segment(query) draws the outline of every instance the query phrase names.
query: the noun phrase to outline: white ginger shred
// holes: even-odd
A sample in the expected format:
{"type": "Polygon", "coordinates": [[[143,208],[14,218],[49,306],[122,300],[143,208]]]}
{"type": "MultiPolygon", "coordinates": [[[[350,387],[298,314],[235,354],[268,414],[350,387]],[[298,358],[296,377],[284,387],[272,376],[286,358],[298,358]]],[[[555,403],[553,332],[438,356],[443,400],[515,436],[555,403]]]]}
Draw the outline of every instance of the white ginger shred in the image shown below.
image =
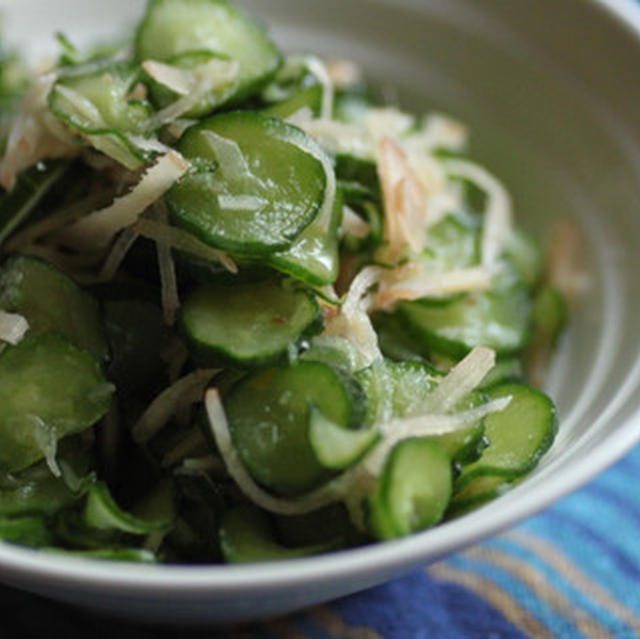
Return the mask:
{"type": "Polygon", "coordinates": [[[154,61],[147,61],[142,65],[157,75],[154,79],[162,83],[170,83],[180,88],[178,94],[182,96],[170,105],[156,113],[147,123],[147,128],[154,130],[172,122],[186,114],[201,102],[213,91],[231,88],[238,75],[238,62],[214,58],[206,63],[190,70],[181,69],[174,67],[170,77],[166,70],[167,65],[161,65],[154,61]]]}
{"type": "Polygon", "coordinates": [[[363,269],[354,279],[346,296],[343,304],[338,313],[328,321],[323,334],[329,336],[341,337],[346,339],[356,348],[363,358],[363,367],[367,366],[382,357],[378,343],[378,336],[373,327],[368,313],[370,309],[372,298],[368,291],[378,283],[382,269],[374,266],[370,266],[363,269]]]}
{"type": "Polygon", "coordinates": [[[299,499],[286,499],[276,497],[267,492],[255,482],[245,467],[234,445],[230,431],[227,418],[217,389],[211,388],[205,394],[205,404],[209,422],[218,450],[223,459],[229,473],[243,493],[256,504],[268,511],[284,515],[296,515],[309,513],[338,500],[338,497],[323,489],[309,494],[299,499]]]}
{"type": "Polygon", "coordinates": [[[334,96],[334,85],[328,69],[324,62],[316,56],[305,56],[304,60],[307,67],[320,83],[322,86],[322,101],[320,115],[321,119],[331,119],[333,114],[334,96]]]}
{"type": "Polygon", "coordinates": [[[134,439],[137,443],[144,444],[160,431],[181,408],[201,401],[206,387],[210,382],[220,371],[216,369],[199,369],[182,378],[167,388],[156,397],[147,408],[133,428],[132,433],[134,439]]]}
{"type": "Polygon", "coordinates": [[[445,414],[452,410],[463,398],[477,388],[486,376],[495,367],[496,355],[492,349],[482,346],[477,346],[453,368],[449,372],[439,383],[437,387],[428,395],[424,403],[415,408],[418,413],[441,413],[445,414]]]}
{"type": "Polygon", "coordinates": [[[444,165],[448,175],[465,178],[476,184],[486,193],[488,200],[485,212],[484,228],[482,246],[482,265],[489,267],[495,264],[502,253],[505,245],[512,232],[512,218],[513,218],[511,197],[500,181],[482,167],[469,161],[457,159],[448,159],[444,165]]]}
{"type": "Polygon", "coordinates": [[[80,251],[96,251],[105,250],[119,232],[135,223],[143,212],[163,195],[191,167],[186,159],[174,150],[159,159],[142,177],[136,186],[127,194],[117,199],[109,206],[91,214],[56,234],[56,239],[59,243],[80,251]]]}
{"type": "Polygon", "coordinates": [[[21,315],[7,312],[0,309],[0,341],[13,345],[17,345],[22,340],[29,329],[29,324],[26,318],[21,315]]]}
{"type": "Polygon", "coordinates": [[[492,271],[484,267],[473,267],[440,273],[429,274],[425,272],[416,264],[416,268],[401,267],[386,273],[381,277],[379,289],[373,300],[373,309],[391,311],[399,301],[412,301],[427,297],[434,297],[459,293],[479,292],[489,290],[492,285],[492,271]],[[402,277],[405,272],[406,276],[402,277]]]}
{"type": "Polygon", "coordinates": [[[148,239],[165,244],[176,250],[184,252],[206,261],[215,261],[221,263],[230,273],[237,274],[239,269],[233,259],[225,252],[212,248],[187,231],[146,217],[141,217],[132,228],[135,232],[148,239]]]}
{"type": "Polygon", "coordinates": [[[48,73],[37,78],[24,97],[19,111],[11,125],[4,155],[0,161],[0,185],[12,191],[19,173],[43,160],[77,155],[80,151],[80,147],[66,131],[60,122],[51,114],[48,104],[48,96],[57,78],[56,73],[48,73]]]}
{"type": "Polygon", "coordinates": [[[348,234],[358,238],[366,238],[371,232],[371,226],[356,213],[349,206],[345,205],[343,209],[341,232],[344,234],[348,234]]]}
{"type": "Polygon", "coordinates": [[[428,220],[428,194],[422,182],[416,175],[410,163],[408,156],[401,146],[391,138],[385,137],[376,146],[377,165],[384,198],[385,216],[385,238],[390,259],[395,261],[407,246],[415,253],[421,253],[425,246],[428,220]]]}

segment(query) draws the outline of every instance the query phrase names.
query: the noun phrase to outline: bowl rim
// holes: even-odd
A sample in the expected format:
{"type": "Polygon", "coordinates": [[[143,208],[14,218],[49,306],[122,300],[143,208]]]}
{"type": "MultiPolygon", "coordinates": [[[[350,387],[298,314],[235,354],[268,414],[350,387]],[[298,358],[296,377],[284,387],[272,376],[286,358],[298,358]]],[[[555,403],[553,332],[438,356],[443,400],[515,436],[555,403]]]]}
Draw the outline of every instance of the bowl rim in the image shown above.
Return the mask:
{"type": "MultiPolygon", "coordinates": [[[[313,581],[317,584],[349,575],[365,575],[371,571],[401,572],[403,568],[438,559],[463,547],[489,537],[534,514],[583,485],[629,452],[640,440],[640,406],[617,429],[616,437],[603,446],[599,446],[573,463],[569,469],[558,469],[554,474],[554,489],[551,493],[535,485],[525,499],[513,500],[506,509],[490,504],[482,510],[483,516],[471,526],[472,512],[465,519],[470,525],[451,522],[403,539],[351,549],[314,557],[248,565],[223,565],[215,564],[189,565],[120,563],[81,558],[31,549],[0,542],[0,566],[3,581],[42,583],[56,583],[67,588],[81,587],[92,590],[110,589],[127,596],[147,596],[151,594],[159,598],[183,599],[197,593],[211,595],[222,593],[227,595],[295,587],[313,581]]],[[[632,34],[640,47],[640,4],[633,0],[591,0],[592,4],[632,34]]],[[[623,395],[625,387],[640,378],[640,361],[635,367],[616,397],[623,395]]],[[[615,405],[604,408],[600,421],[615,409],[615,405]]],[[[420,0],[402,0],[405,5],[418,4],[420,0]]],[[[394,0],[373,0],[388,3],[394,0]]]]}

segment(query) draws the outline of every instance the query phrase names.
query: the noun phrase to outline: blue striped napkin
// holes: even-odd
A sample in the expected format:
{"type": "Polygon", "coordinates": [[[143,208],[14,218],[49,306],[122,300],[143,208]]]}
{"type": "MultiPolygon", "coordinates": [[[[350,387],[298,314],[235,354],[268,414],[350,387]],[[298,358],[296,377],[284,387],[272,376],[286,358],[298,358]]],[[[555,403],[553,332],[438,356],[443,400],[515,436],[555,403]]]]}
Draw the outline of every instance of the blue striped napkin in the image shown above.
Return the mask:
{"type": "Polygon", "coordinates": [[[194,633],[156,630],[100,620],[100,633],[95,635],[96,619],[88,613],[74,611],[71,615],[67,607],[5,588],[0,588],[0,614],[5,622],[12,621],[10,637],[42,637],[59,636],[71,639],[94,636],[139,639],[158,637],[250,639],[638,639],[640,633],[640,446],[621,462],[580,491],[506,533],[383,586],[275,622],[194,633]]]}

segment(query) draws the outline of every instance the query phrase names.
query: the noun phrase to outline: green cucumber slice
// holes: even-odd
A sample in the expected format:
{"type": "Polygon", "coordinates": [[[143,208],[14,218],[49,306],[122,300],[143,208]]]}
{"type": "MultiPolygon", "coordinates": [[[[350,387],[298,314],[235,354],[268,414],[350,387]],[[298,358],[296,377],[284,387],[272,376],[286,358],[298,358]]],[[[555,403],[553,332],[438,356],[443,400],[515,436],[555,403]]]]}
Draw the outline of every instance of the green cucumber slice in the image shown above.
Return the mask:
{"type": "MultiPolygon", "coordinates": [[[[426,362],[413,361],[395,362],[386,360],[374,364],[368,368],[358,372],[356,376],[366,394],[368,412],[365,422],[368,426],[389,422],[395,418],[416,415],[420,407],[436,387],[441,374],[426,362]]],[[[483,447],[484,435],[483,420],[479,421],[465,428],[448,434],[433,436],[433,439],[441,444],[454,462],[465,463],[477,459],[483,447]]],[[[482,393],[472,392],[455,409],[462,411],[476,407],[487,401],[482,393]]]]}
{"type": "Polygon", "coordinates": [[[233,287],[205,286],[196,289],[185,301],[181,314],[181,326],[190,341],[200,355],[219,355],[230,362],[243,366],[257,366],[272,363],[285,356],[290,346],[317,329],[321,329],[322,322],[318,304],[309,293],[281,282],[265,282],[260,284],[237,285],[233,287]]]}
{"type": "Polygon", "coordinates": [[[54,541],[53,535],[49,529],[44,518],[37,516],[25,516],[21,517],[6,519],[0,519],[0,539],[9,542],[25,546],[34,547],[43,547],[53,545],[54,541]]]}
{"type": "Polygon", "coordinates": [[[548,286],[541,289],[536,296],[534,300],[533,311],[533,320],[535,337],[534,342],[538,342],[540,346],[545,345],[549,348],[553,348],[566,325],[568,317],[568,312],[566,300],[560,291],[555,286],[548,286]]]}
{"type": "Polygon", "coordinates": [[[320,553],[335,549],[335,543],[327,543],[294,548],[288,548],[280,544],[275,539],[274,532],[266,514],[253,506],[239,506],[229,511],[224,515],[219,532],[221,551],[226,561],[230,563],[242,563],[291,559],[320,553]]]}
{"type": "Polygon", "coordinates": [[[387,539],[404,536],[429,528],[437,523],[442,519],[450,499],[452,490],[452,475],[451,460],[443,447],[431,438],[416,438],[402,441],[394,447],[388,459],[375,491],[368,501],[372,532],[378,539],[387,539]]]}
{"type": "Polygon", "coordinates": [[[343,198],[337,191],[333,208],[325,207],[314,220],[298,237],[288,249],[283,252],[275,253],[266,258],[266,263],[278,270],[288,274],[312,286],[322,286],[335,283],[338,277],[340,264],[339,257],[339,239],[338,234],[342,219],[343,205],[343,198]]]}
{"type": "Polygon", "coordinates": [[[425,249],[418,259],[425,273],[438,274],[470,267],[479,263],[480,253],[479,241],[480,237],[478,224],[471,218],[449,214],[429,229],[425,249]]]}
{"type": "Polygon", "coordinates": [[[335,168],[338,179],[349,182],[355,182],[360,184],[374,194],[376,200],[380,199],[381,190],[376,161],[369,159],[343,153],[338,153],[335,158],[335,168]]]}
{"type": "Polygon", "coordinates": [[[21,173],[14,188],[9,192],[4,192],[0,197],[0,245],[26,220],[50,190],[63,176],[67,170],[69,165],[65,163],[56,162],[48,165],[37,165],[21,173]]]}
{"type": "Polygon", "coordinates": [[[469,294],[443,305],[426,305],[419,302],[401,302],[398,310],[400,317],[411,334],[425,348],[434,353],[460,359],[476,346],[483,345],[493,349],[500,355],[508,355],[520,352],[526,345],[530,336],[530,302],[527,290],[522,287],[509,287],[476,294],[469,294]]]}
{"type": "Polygon", "coordinates": [[[179,55],[196,51],[212,53],[228,57],[238,63],[239,71],[234,90],[218,99],[214,95],[210,102],[213,106],[239,102],[257,92],[274,77],[281,63],[281,54],[261,26],[248,17],[234,4],[227,0],[151,0],[136,35],[135,54],[138,61],[153,60],[167,62],[179,55]]]}
{"type": "Polygon", "coordinates": [[[305,360],[322,362],[328,365],[341,370],[347,374],[351,375],[362,368],[362,355],[350,340],[338,336],[324,335],[320,335],[313,338],[310,343],[309,348],[300,355],[300,359],[305,360]]]}
{"type": "Polygon", "coordinates": [[[108,348],[98,305],[91,295],[80,288],[67,276],[47,263],[35,258],[23,256],[16,256],[7,260],[0,270],[0,308],[25,316],[29,323],[29,335],[38,335],[51,332],[62,334],[78,347],[87,350],[100,360],[106,359],[108,355],[108,348]]]}
{"type": "Polygon", "coordinates": [[[540,242],[525,232],[519,229],[514,229],[511,234],[507,242],[504,253],[504,257],[511,262],[518,273],[522,282],[529,288],[532,289],[539,283],[542,277],[544,269],[544,257],[540,242]]]}
{"type": "Polygon", "coordinates": [[[322,151],[303,132],[281,120],[252,112],[236,112],[217,116],[189,129],[182,137],[179,146],[180,153],[202,167],[181,180],[168,194],[168,203],[177,222],[209,244],[241,255],[258,257],[288,248],[304,229],[311,224],[325,203],[327,178],[322,151]]]}
{"type": "Polygon", "coordinates": [[[0,357],[0,469],[10,472],[21,470],[55,452],[58,441],[68,435],[80,432],[91,426],[109,411],[114,387],[106,381],[97,361],[91,354],[80,350],[60,335],[45,334],[26,338],[16,346],[6,348],[0,357]]]}
{"type": "Polygon", "coordinates": [[[271,84],[264,89],[261,97],[267,105],[262,111],[266,114],[286,119],[303,110],[309,110],[311,117],[321,117],[325,90],[320,80],[314,72],[310,56],[296,56],[288,57],[271,84]]]}
{"type": "Polygon", "coordinates": [[[51,516],[56,512],[70,506],[81,498],[93,480],[93,476],[90,472],[91,459],[76,437],[70,437],[59,443],[57,460],[62,472],[62,477],[55,477],[44,460],[20,472],[14,473],[0,473],[0,517],[5,518],[19,517],[27,515],[51,516]],[[75,482],[68,481],[69,476],[76,478],[75,482]]]}
{"type": "Polygon", "coordinates": [[[499,360],[483,380],[481,384],[478,388],[480,390],[486,389],[501,383],[512,382],[517,382],[521,383],[525,381],[524,367],[521,359],[513,357],[499,360]]]}
{"type": "Polygon", "coordinates": [[[286,99],[263,110],[265,114],[286,119],[301,111],[308,109],[315,117],[320,113],[323,97],[323,87],[319,84],[314,84],[310,86],[303,86],[297,93],[286,99]]]}
{"type": "Polygon", "coordinates": [[[56,82],[49,96],[49,106],[52,113],[85,138],[91,145],[131,170],[139,168],[149,160],[149,153],[139,148],[131,137],[145,133],[145,125],[152,112],[151,106],[144,101],[130,98],[131,92],[140,79],[141,73],[139,66],[124,62],[115,62],[107,65],[103,63],[78,68],[73,67],[56,82]]]}
{"type": "Polygon", "coordinates": [[[414,407],[420,405],[429,394],[436,387],[439,374],[427,363],[416,361],[396,362],[386,361],[376,362],[369,367],[356,373],[356,378],[363,388],[367,397],[367,415],[364,422],[369,426],[388,422],[395,417],[401,417],[411,414],[414,407]]]}
{"type": "MultiPolygon", "coordinates": [[[[232,96],[237,91],[237,81],[234,79],[213,90],[198,104],[184,113],[182,117],[196,119],[208,115],[232,96]]],[[[213,60],[229,60],[228,56],[208,51],[200,51],[196,50],[178,54],[165,62],[170,66],[190,71],[205,65],[213,60]]],[[[182,97],[165,86],[150,78],[147,80],[154,105],[159,109],[163,109],[182,97]]]]}
{"type": "Polygon", "coordinates": [[[171,528],[174,522],[173,517],[155,520],[137,517],[121,509],[113,498],[107,485],[100,481],[91,486],[87,495],[83,516],[85,525],[100,530],[114,530],[137,535],[144,535],[156,532],[166,532],[171,528]]]}
{"type": "Polygon", "coordinates": [[[496,476],[488,475],[486,476],[478,476],[472,480],[457,492],[454,493],[446,513],[447,518],[453,518],[466,513],[498,497],[508,491],[513,484],[502,476],[496,476]]]}
{"type": "Polygon", "coordinates": [[[316,409],[312,407],[309,430],[309,441],[318,461],[326,468],[333,470],[343,470],[357,463],[380,439],[380,434],[374,429],[367,429],[351,430],[335,424],[316,409]]]}
{"type": "Polygon", "coordinates": [[[494,399],[511,396],[511,402],[503,411],[491,414],[485,418],[485,435],[489,443],[479,460],[465,467],[456,481],[456,492],[462,490],[475,478],[488,476],[501,477],[507,481],[516,479],[526,474],[536,466],[539,460],[552,444],[557,428],[556,412],[553,402],[543,393],[522,384],[507,383],[496,386],[486,391],[489,398],[494,399]]]}
{"type": "Polygon", "coordinates": [[[231,391],[225,402],[225,409],[233,439],[240,457],[254,478],[268,488],[285,495],[301,494],[315,487],[330,477],[330,473],[317,460],[309,440],[309,427],[311,407],[315,407],[338,426],[346,428],[352,424],[355,413],[361,410],[357,405],[363,401],[362,396],[356,398],[354,389],[341,374],[327,365],[317,362],[301,361],[290,367],[261,370],[239,382],[231,391]]]}

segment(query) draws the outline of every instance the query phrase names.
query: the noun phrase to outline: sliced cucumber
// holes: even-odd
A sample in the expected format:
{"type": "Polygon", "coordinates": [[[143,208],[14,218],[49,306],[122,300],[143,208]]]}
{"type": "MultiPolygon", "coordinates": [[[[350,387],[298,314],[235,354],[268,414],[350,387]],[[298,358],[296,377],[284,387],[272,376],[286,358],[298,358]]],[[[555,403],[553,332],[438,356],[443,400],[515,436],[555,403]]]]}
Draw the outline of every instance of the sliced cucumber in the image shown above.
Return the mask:
{"type": "Polygon", "coordinates": [[[512,382],[524,382],[525,378],[523,364],[521,359],[513,357],[499,360],[483,380],[479,388],[480,390],[489,388],[501,383],[512,382]]]}
{"type": "Polygon", "coordinates": [[[405,361],[420,360],[431,355],[427,347],[423,344],[423,340],[417,339],[411,334],[405,322],[399,313],[378,312],[372,315],[372,322],[378,336],[380,348],[384,356],[394,361],[405,361]]]}
{"type": "Polygon", "coordinates": [[[528,288],[533,289],[540,281],[543,274],[544,266],[543,252],[539,242],[530,235],[521,230],[515,229],[511,234],[507,242],[504,254],[505,258],[511,262],[520,276],[521,280],[528,288]]]}
{"type": "Polygon", "coordinates": [[[324,204],[327,178],[324,165],[320,159],[322,152],[313,141],[300,130],[278,119],[251,112],[235,112],[214,117],[188,130],[181,139],[179,149],[182,154],[202,166],[201,170],[189,174],[168,193],[168,201],[176,221],[207,243],[245,256],[260,256],[289,248],[302,231],[311,224],[324,204]]]}
{"type": "Polygon", "coordinates": [[[17,473],[0,473],[0,517],[5,518],[19,517],[27,515],[40,515],[48,517],[58,511],[68,507],[80,499],[93,480],[90,470],[91,460],[90,456],[75,437],[70,437],[59,443],[57,458],[58,463],[64,475],[60,477],[54,477],[45,460],[17,473]],[[69,474],[78,480],[74,483],[66,480],[69,474]]]}
{"type": "Polygon", "coordinates": [[[274,268],[295,277],[312,286],[321,286],[332,284],[337,280],[340,265],[338,232],[341,224],[343,207],[343,199],[338,191],[335,198],[333,209],[325,208],[299,236],[288,249],[283,252],[275,253],[267,257],[266,262],[274,268]]]}
{"type": "Polygon", "coordinates": [[[151,106],[143,101],[130,98],[130,94],[141,76],[140,67],[126,62],[117,62],[106,65],[102,63],[91,65],[85,70],[74,68],[57,81],[49,95],[49,105],[53,114],[86,139],[94,147],[133,171],[148,162],[149,154],[137,146],[129,136],[145,134],[145,124],[152,112],[151,106]]]}
{"type": "Polygon", "coordinates": [[[447,304],[428,305],[418,302],[402,302],[397,310],[414,339],[420,340],[422,347],[434,353],[448,356],[458,359],[463,358],[474,346],[483,345],[493,349],[500,355],[507,355],[519,352],[526,346],[530,335],[530,303],[527,291],[521,287],[510,287],[486,292],[466,295],[460,299],[455,299],[447,304]]]}
{"type": "Polygon", "coordinates": [[[452,490],[452,475],[451,460],[443,447],[437,442],[429,438],[416,438],[402,441],[395,446],[388,459],[377,487],[368,504],[372,532],[378,539],[386,539],[404,536],[431,527],[441,520],[449,502],[452,490]]]}
{"type": "Polygon", "coordinates": [[[362,368],[362,355],[350,340],[338,336],[320,335],[312,338],[309,348],[300,355],[300,359],[310,361],[322,362],[328,365],[341,370],[351,375],[362,368]]]}
{"type": "Polygon", "coordinates": [[[253,506],[239,506],[227,512],[223,518],[219,533],[221,549],[224,558],[230,563],[242,563],[278,560],[296,558],[320,553],[335,549],[335,543],[327,543],[295,548],[288,548],[280,544],[275,539],[274,532],[266,514],[253,506]]]}
{"type": "Polygon", "coordinates": [[[543,393],[522,384],[502,384],[487,390],[487,395],[492,399],[511,397],[511,402],[503,411],[490,414],[485,419],[485,435],[489,443],[479,460],[465,467],[456,481],[456,492],[460,491],[476,478],[489,476],[502,478],[507,481],[519,478],[534,468],[543,454],[548,450],[554,439],[557,427],[555,408],[552,401],[543,393]]]}
{"type": "Polygon", "coordinates": [[[24,516],[20,517],[7,519],[0,519],[0,539],[9,542],[31,547],[43,547],[53,545],[54,541],[53,535],[49,529],[44,518],[37,516],[24,516]]]}
{"type": "Polygon", "coordinates": [[[429,394],[436,387],[438,374],[427,362],[410,361],[396,363],[386,360],[377,363],[357,373],[356,377],[363,388],[367,397],[367,416],[364,423],[371,425],[388,422],[395,417],[401,417],[411,414],[416,406],[420,405],[429,394]]]}
{"type": "Polygon", "coordinates": [[[326,468],[333,470],[343,470],[357,463],[375,444],[380,439],[380,435],[376,429],[372,428],[355,430],[347,429],[334,423],[325,417],[321,412],[314,408],[311,413],[309,432],[310,443],[318,461],[326,468]]]}
{"type": "Polygon", "coordinates": [[[462,429],[449,433],[432,437],[433,439],[441,444],[448,454],[453,462],[459,464],[471,463],[479,458],[487,444],[484,424],[481,419],[480,421],[462,429]]]}
{"type": "Polygon", "coordinates": [[[556,288],[552,286],[547,286],[539,291],[534,300],[533,313],[533,317],[535,340],[541,345],[545,344],[549,348],[553,348],[566,325],[568,317],[568,312],[566,300],[560,291],[556,288]]]}
{"type": "Polygon", "coordinates": [[[204,286],[197,289],[188,297],[182,308],[181,323],[183,330],[200,355],[214,354],[241,366],[257,366],[272,363],[285,356],[290,346],[322,326],[321,316],[318,304],[309,293],[281,282],[265,282],[257,284],[238,285],[231,287],[204,286]]]}
{"type": "Polygon", "coordinates": [[[299,91],[284,100],[266,108],[262,111],[266,114],[286,119],[297,113],[306,109],[313,115],[316,116],[320,113],[323,97],[323,87],[319,84],[312,84],[309,86],[302,85],[299,91]]]}
{"type": "Polygon", "coordinates": [[[69,167],[67,163],[56,162],[46,165],[39,164],[21,173],[14,188],[9,192],[4,192],[0,197],[0,245],[26,220],[50,190],[63,176],[69,167]]]}
{"type": "Polygon", "coordinates": [[[146,13],[136,35],[136,56],[139,61],[151,60],[170,61],[179,55],[194,52],[208,52],[229,57],[238,63],[239,71],[234,90],[222,96],[223,100],[209,99],[212,106],[238,102],[258,91],[273,78],[281,63],[281,54],[261,26],[247,16],[234,4],[227,0],[152,0],[148,3],[146,13]]]}
{"type": "Polygon", "coordinates": [[[425,273],[436,274],[467,268],[478,264],[480,255],[479,240],[480,236],[478,224],[470,218],[450,214],[429,229],[425,249],[418,259],[425,273]]]}
{"type": "Polygon", "coordinates": [[[0,270],[0,308],[23,315],[29,322],[29,335],[38,335],[51,332],[63,334],[75,345],[88,351],[101,360],[107,359],[108,349],[98,305],[91,295],[79,288],[70,278],[47,263],[31,257],[17,256],[6,261],[0,270]]]}
{"type": "Polygon", "coordinates": [[[308,56],[290,56],[285,62],[272,83],[264,89],[261,96],[268,106],[263,109],[263,113],[286,119],[301,111],[307,110],[312,117],[321,117],[325,90],[313,69],[312,59],[308,56]]]}
{"type": "Polygon", "coordinates": [[[301,361],[290,367],[261,370],[239,382],[231,391],[225,402],[225,408],[234,442],[241,458],[254,478],[265,486],[279,493],[289,495],[301,494],[315,487],[331,475],[317,460],[309,441],[310,408],[314,406],[339,427],[349,427],[362,411],[363,395],[336,370],[319,362],[301,361]]]}
{"type": "MultiPolygon", "coordinates": [[[[201,102],[184,113],[184,117],[197,119],[210,113],[236,93],[237,89],[237,79],[232,79],[211,91],[201,102]]],[[[170,66],[187,71],[195,71],[199,68],[214,60],[229,60],[228,56],[208,51],[200,51],[196,50],[178,54],[165,62],[170,66]]],[[[159,109],[165,108],[182,97],[167,87],[150,78],[146,81],[149,86],[153,102],[159,109]]]]}
{"type": "Polygon", "coordinates": [[[82,431],[91,426],[108,412],[114,388],[105,379],[96,359],[85,351],[81,351],[60,335],[46,334],[26,338],[16,346],[7,348],[0,357],[0,468],[8,472],[19,471],[47,456],[54,456],[58,440],[68,435],[82,431]]]}
{"type": "Polygon", "coordinates": [[[450,518],[459,516],[484,504],[500,496],[511,488],[511,482],[502,476],[486,475],[488,476],[478,476],[470,481],[461,489],[454,494],[447,510],[447,517],[450,518]]]}
{"type": "Polygon", "coordinates": [[[350,124],[360,124],[363,120],[369,110],[374,106],[374,102],[366,87],[357,86],[352,89],[337,92],[334,101],[334,118],[342,122],[350,124]]]}
{"type": "Polygon", "coordinates": [[[143,535],[155,532],[166,532],[173,526],[173,518],[155,520],[137,517],[125,511],[115,502],[105,482],[97,482],[89,489],[83,515],[84,522],[87,526],[101,530],[114,530],[137,535],[143,535]]]}
{"type": "Polygon", "coordinates": [[[353,155],[349,155],[345,153],[338,153],[335,158],[335,165],[336,175],[340,180],[359,183],[368,190],[375,195],[376,200],[380,199],[380,184],[376,162],[371,159],[363,158],[353,155]]]}

